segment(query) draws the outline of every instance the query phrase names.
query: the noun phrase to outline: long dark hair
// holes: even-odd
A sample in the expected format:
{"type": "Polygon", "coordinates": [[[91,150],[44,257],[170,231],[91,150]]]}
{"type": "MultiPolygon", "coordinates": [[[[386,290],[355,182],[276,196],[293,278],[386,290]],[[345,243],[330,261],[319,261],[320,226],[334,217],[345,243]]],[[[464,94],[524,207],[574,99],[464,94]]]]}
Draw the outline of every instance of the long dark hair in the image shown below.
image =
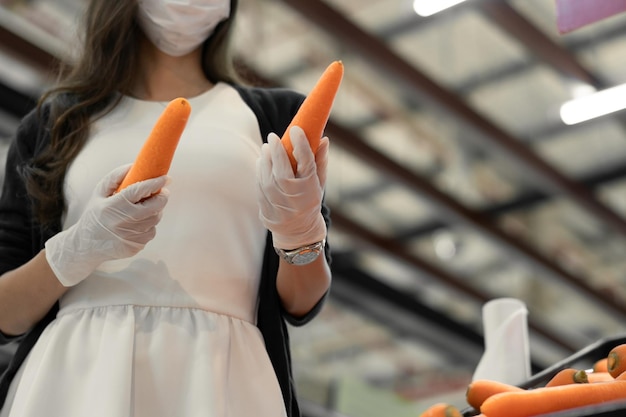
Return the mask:
{"type": "MultiPolygon", "coordinates": [[[[138,66],[139,48],[142,34],[135,17],[137,8],[137,1],[91,0],[85,12],[83,49],[82,54],[74,63],[63,63],[57,85],[45,93],[39,100],[38,109],[41,115],[43,109],[49,105],[48,127],[50,132],[50,144],[23,169],[28,192],[34,202],[34,211],[38,222],[44,226],[59,222],[66,207],[63,191],[63,184],[68,167],[87,141],[91,124],[97,118],[112,110],[120,101],[124,94],[129,94],[139,75],[135,70],[138,66]]],[[[235,70],[231,54],[230,41],[238,0],[231,0],[231,17],[218,25],[213,34],[203,45],[202,67],[207,79],[214,83],[220,81],[232,83],[241,82],[235,70]]]]}

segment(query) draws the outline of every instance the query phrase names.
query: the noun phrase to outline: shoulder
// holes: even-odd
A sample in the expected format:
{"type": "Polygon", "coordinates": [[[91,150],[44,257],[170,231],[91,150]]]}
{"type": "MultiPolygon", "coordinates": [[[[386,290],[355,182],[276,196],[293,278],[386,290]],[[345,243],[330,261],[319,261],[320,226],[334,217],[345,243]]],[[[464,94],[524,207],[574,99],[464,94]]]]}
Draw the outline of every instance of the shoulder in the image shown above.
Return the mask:
{"type": "Polygon", "coordinates": [[[61,93],[47,99],[32,109],[23,117],[18,126],[15,136],[15,144],[20,150],[30,152],[30,154],[36,155],[46,148],[49,144],[52,125],[52,121],[57,119],[59,114],[65,109],[69,108],[77,103],[77,97],[70,93],[61,93]]]}
{"type": "Polygon", "coordinates": [[[253,106],[257,106],[261,105],[276,109],[289,109],[298,108],[301,104],[305,96],[293,90],[287,88],[271,87],[255,87],[232,84],[232,87],[236,89],[246,103],[253,106]]]}
{"type": "Polygon", "coordinates": [[[236,85],[231,85],[239,93],[243,100],[255,115],[259,123],[263,139],[270,132],[282,133],[287,127],[302,103],[305,97],[304,95],[286,88],[279,88],[255,87],[236,85]]]}
{"type": "Polygon", "coordinates": [[[49,128],[48,124],[50,112],[50,105],[45,103],[38,107],[34,108],[22,118],[17,128],[12,145],[12,147],[23,159],[28,155],[33,155],[41,151],[48,144],[49,128]]]}

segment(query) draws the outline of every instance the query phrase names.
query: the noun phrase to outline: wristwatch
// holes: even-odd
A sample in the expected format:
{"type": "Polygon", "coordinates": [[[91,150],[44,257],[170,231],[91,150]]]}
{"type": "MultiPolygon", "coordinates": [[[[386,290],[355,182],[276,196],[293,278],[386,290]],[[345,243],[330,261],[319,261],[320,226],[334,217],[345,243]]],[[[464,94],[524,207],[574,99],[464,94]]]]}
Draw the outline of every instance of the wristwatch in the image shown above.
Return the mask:
{"type": "Polygon", "coordinates": [[[325,240],[323,240],[318,242],[298,248],[290,250],[275,248],[276,253],[289,264],[298,265],[305,265],[310,263],[317,259],[325,245],[325,240]]]}

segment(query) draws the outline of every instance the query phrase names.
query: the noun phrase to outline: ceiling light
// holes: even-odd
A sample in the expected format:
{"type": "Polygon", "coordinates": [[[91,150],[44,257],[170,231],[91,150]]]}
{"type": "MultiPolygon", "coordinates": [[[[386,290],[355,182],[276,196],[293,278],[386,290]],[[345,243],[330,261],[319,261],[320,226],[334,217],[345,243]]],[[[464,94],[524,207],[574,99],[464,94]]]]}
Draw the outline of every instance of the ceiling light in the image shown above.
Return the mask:
{"type": "Polygon", "coordinates": [[[452,233],[447,231],[443,231],[436,234],[433,239],[434,249],[436,254],[440,259],[445,260],[450,260],[457,256],[459,252],[460,248],[460,242],[456,236],[452,233]]]}
{"type": "Polygon", "coordinates": [[[413,5],[414,11],[419,15],[424,17],[429,16],[451,7],[463,2],[464,0],[414,0],[413,5]]]}
{"type": "Polygon", "coordinates": [[[618,111],[626,108],[626,102],[624,98],[626,95],[626,84],[617,86],[587,95],[575,98],[563,104],[560,110],[560,115],[563,122],[568,125],[572,125],[618,111]]]}

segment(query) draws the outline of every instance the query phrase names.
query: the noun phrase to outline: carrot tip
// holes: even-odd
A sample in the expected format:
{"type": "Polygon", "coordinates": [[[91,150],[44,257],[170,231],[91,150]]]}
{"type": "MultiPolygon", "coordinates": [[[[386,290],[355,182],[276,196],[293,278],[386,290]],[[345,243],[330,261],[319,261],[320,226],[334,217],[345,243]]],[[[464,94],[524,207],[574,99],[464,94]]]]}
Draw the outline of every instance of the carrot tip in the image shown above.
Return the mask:
{"type": "Polygon", "coordinates": [[[332,106],[343,77],[344,67],[342,61],[333,61],[325,70],[309,94],[304,100],[283,135],[281,141],[288,154],[294,173],[297,169],[297,163],[293,155],[293,148],[290,140],[289,131],[292,126],[297,125],[303,129],[309,141],[312,151],[316,151],[329,118],[332,106]]]}
{"type": "Polygon", "coordinates": [[[118,192],[129,185],[136,182],[166,174],[169,169],[171,163],[178,143],[188,120],[191,110],[191,105],[187,99],[180,97],[170,101],[156,122],[153,128],[136,158],[131,168],[117,190],[118,192]]]}

